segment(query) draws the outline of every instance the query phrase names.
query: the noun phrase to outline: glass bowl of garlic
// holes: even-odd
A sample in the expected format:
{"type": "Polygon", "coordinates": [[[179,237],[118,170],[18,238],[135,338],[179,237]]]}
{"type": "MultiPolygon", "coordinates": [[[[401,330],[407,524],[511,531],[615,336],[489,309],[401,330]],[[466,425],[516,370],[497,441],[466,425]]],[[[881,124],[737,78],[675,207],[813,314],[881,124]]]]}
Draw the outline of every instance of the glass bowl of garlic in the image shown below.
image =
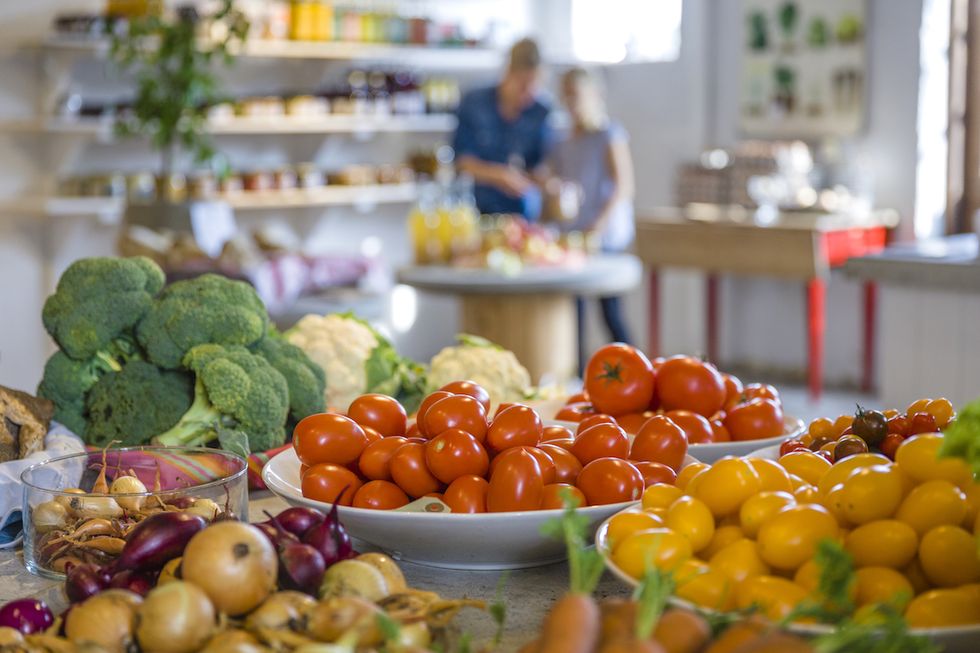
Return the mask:
{"type": "Polygon", "coordinates": [[[160,512],[185,511],[200,515],[207,521],[247,518],[248,500],[247,461],[239,455],[218,449],[158,447],[149,446],[92,451],[54,458],[32,466],[22,473],[25,565],[33,573],[60,580],[70,565],[88,563],[104,566],[111,564],[122,551],[128,534],[140,521],[160,512]]]}

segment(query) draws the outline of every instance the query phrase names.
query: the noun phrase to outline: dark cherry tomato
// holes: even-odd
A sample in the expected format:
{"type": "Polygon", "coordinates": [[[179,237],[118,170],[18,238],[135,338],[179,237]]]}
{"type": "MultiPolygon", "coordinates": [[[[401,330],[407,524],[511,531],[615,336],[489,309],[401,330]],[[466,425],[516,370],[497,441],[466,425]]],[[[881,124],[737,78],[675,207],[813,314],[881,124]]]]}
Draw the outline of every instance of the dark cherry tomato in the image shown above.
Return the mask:
{"type": "Polygon", "coordinates": [[[541,510],[554,509],[562,509],[566,507],[566,501],[570,501],[574,507],[584,507],[586,504],[586,499],[582,491],[573,485],[565,483],[553,483],[544,485],[541,506],[541,510]]]}
{"type": "Polygon", "coordinates": [[[621,343],[613,343],[599,348],[588,361],[584,373],[584,381],[585,389],[597,411],[613,415],[619,415],[647,410],[654,393],[655,377],[652,365],[645,355],[634,347],[621,343]]]}
{"type": "Polygon", "coordinates": [[[492,477],[496,469],[510,456],[519,451],[524,451],[531,454],[537,460],[542,477],[542,481],[546,484],[557,482],[557,466],[554,460],[548,452],[538,447],[524,446],[510,448],[497,455],[490,463],[489,476],[492,477]]]}
{"type": "Polygon", "coordinates": [[[486,414],[489,414],[490,406],[490,397],[488,392],[481,386],[471,381],[455,381],[445,385],[439,390],[450,392],[454,394],[471,396],[479,402],[483,407],[486,414]]]}
{"type": "Polygon", "coordinates": [[[807,448],[799,438],[789,438],[780,443],[779,454],[781,456],[800,447],[807,448]]]}
{"type": "Polygon", "coordinates": [[[607,457],[628,458],[630,446],[628,435],[617,425],[602,423],[581,431],[576,438],[571,451],[584,466],[595,459],[607,457]]]}
{"type": "Polygon", "coordinates": [[[350,418],[336,413],[322,413],[309,416],[301,420],[294,429],[293,445],[300,461],[310,466],[322,463],[331,463],[337,465],[347,465],[357,460],[368,443],[364,430],[350,418]]]}
{"type": "Polygon", "coordinates": [[[424,421],[425,415],[430,407],[442,399],[453,396],[453,393],[442,391],[436,391],[426,396],[420,404],[416,414],[416,418],[415,423],[419,433],[423,437],[428,437],[430,434],[426,431],[426,427],[424,421]]]}
{"type": "Polygon", "coordinates": [[[743,401],[743,397],[744,387],[739,378],[731,374],[722,373],[722,376],[725,388],[726,395],[724,403],[724,408],[728,410],[743,401]]]}
{"type": "Polygon", "coordinates": [[[773,400],[764,398],[753,398],[746,402],[735,406],[728,414],[724,423],[733,440],[739,441],[760,439],[776,437],[784,433],[785,427],[782,408],[780,404],[773,400]]]}
{"type": "Polygon", "coordinates": [[[854,434],[849,435],[843,435],[838,439],[833,452],[833,457],[834,461],[839,461],[849,456],[869,452],[868,442],[854,434]]]}
{"type": "Polygon", "coordinates": [[[908,436],[924,433],[930,433],[939,431],[935,417],[931,413],[924,412],[918,412],[911,416],[908,432],[908,436]]]}
{"type": "Polygon", "coordinates": [[[836,438],[829,436],[822,436],[814,439],[810,444],[808,448],[812,451],[817,451],[826,445],[832,443],[836,442],[836,438]]]}
{"type": "Polygon", "coordinates": [[[884,414],[876,410],[866,410],[859,407],[851,426],[854,434],[861,438],[871,447],[878,446],[888,434],[888,426],[887,419],[884,414]]]}
{"type": "Polygon", "coordinates": [[[637,434],[645,422],[656,414],[655,411],[647,410],[642,412],[630,413],[619,416],[616,419],[617,424],[628,434],[637,434]]]}
{"type": "Polygon", "coordinates": [[[770,399],[778,403],[781,399],[778,390],[773,386],[769,384],[752,383],[744,386],[743,393],[746,401],[757,398],[766,399],[770,399]]]}
{"type": "Polygon", "coordinates": [[[579,402],[572,404],[568,404],[562,407],[556,414],[554,419],[565,422],[578,423],[584,418],[596,413],[591,403],[587,402],[579,402]]]}
{"type": "Polygon", "coordinates": [[[541,439],[541,443],[557,440],[573,440],[574,436],[573,432],[565,426],[557,425],[548,425],[543,427],[541,439]]]}
{"type": "Polygon", "coordinates": [[[602,505],[639,500],[645,487],[643,477],[639,470],[628,461],[616,458],[599,458],[584,466],[577,480],[576,485],[583,493],[589,506],[602,505]]]}
{"type": "Polygon", "coordinates": [[[680,409],[687,409],[707,417],[714,414],[724,406],[726,398],[726,390],[724,379],[714,366],[692,357],[678,356],[666,360],[657,372],[657,391],[662,407],[665,411],[680,409]]]}
{"type": "Polygon", "coordinates": [[[489,486],[489,482],[482,476],[468,475],[458,477],[449,485],[444,493],[443,500],[450,508],[453,513],[483,513],[487,512],[486,499],[489,486]]]}
{"type": "Polygon", "coordinates": [[[897,433],[892,433],[885,437],[885,438],[880,445],[881,452],[890,459],[894,460],[898,448],[906,438],[902,435],[897,433]]]}
{"type": "Polygon", "coordinates": [[[487,430],[486,443],[489,450],[496,454],[514,446],[536,446],[540,441],[543,434],[543,428],[541,420],[536,411],[526,405],[514,405],[499,413],[494,419],[487,430]]]}
{"type": "Polygon", "coordinates": [[[828,450],[820,450],[814,453],[822,457],[832,464],[836,462],[835,454],[828,450]]]}
{"type": "Polygon", "coordinates": [[[639,461],[659,462],[668,466],[676,472],[680,470],[688,450],[688,443],[684,431],[668,418],[662,415],[658,415],[647,422],[636,436],[630,449],[629,456],[630,460],[639,461]]]}
{"type": "Polygon", "coordinates": [[[467,395],[455,395],[441,399],[429,407],[424,416],[424,432],[431,438],[451,428],[457,428],[469,433],[481,443],[486,440],[487,426],[486,412],[479,401],[467,395]]]}
{"type": "Polygon", "coordinates": [[[373,480],[364,484],[353,497],[352,507],[385,510],[391,510],[405,506],[410,502],[409,498],[402,489],[390,481],[378,480],[373,480]]]}
{"type": "Polygon", "coordinates": [[[343,466],[327,463],[322,463],[310,467],[302,478],[301,486],[303,497],[326,503],[337,503],[343,506],[352,506],[353,498],[362,485],[361,480],[352,472],[343,466]]]}
{"type": "Polygon", "coordinates": [[[390,471],[392,479],[397,485],[411,497],[418,498],[434,492],[438,492],[441,487],[440,482],[432,474],[427,467],[425,460],[425,444],[409,442],[403,445],[396,450],[390,461],[390,471]]]}
{"type": "Polygon", "coordinates": [[[643,477],[645,487],[658,483],[675,484],[677,475],[673,469],[661,463],[645,461],[631,461],[634,467],[640,472],[643,477]]]}
{"type": "Polygon", "coordinates": [[[536,510],[540,508],[543,496],[544,483],[538,462],[532,454],[522,449],[508,456],[496,469],[490,480],[487,495],[487,508],[489,512],[502,512],[536,510]]]}
{"type": "Polygon", "coordinates": [[[710,421],[710,423],[712,430],[712,442],[727,442],[731,441],[731,437],[730,433],[722,420],[715,419],[710,421]]]}
{"type": "Polygon", "coordinates": [[[899,414],[888,419],[888,429],[889,433],[896,434],[903,436],[908,436],[910,425],[910,420],[904,415],[899,414]]]}
{"type": "Polygon", "coordinates": [[[703,416],[688,410],[680,410],[668,411],[665,415],[685,432],[689,444],[709,443],[714,441],[714,433],[710,422],[703,416]]]}
{"type": "Polygon", "coordinates": [[[348,410],[348,416],[363,427],[371,427],[383,436],[404,436],[407,428],[407,416],[405,410],[397,400],[387,395],[373,393],[359,396],[351,404],[348,410]]]}
{"type": "Polygon", "coordinates": [[[618,425],[615,418],[607,414],[597,413],[581,420],[578,424],[576,431],[576,435],[581,433],[585,430],[599,424],[605,424],[618,425]]]}
{"type": "Polygon", "coordinates": [[[559,483],[569,483],[574,484],[582,468],[582,464],[569,450],[557,445],[545,443],[540,445],[539,449],[549,455],[555,466],[555,481],[559,483]]]}
{"type": "Polygon", "coordinates": [[[358,467],[361,474],[365,477],[372,480],[391,480],[390,467],[390,461],[395,452],[404,444],[408,442],[407,438],[395,437],[384,438],[367,446],[358,461],[358,467]]]}
{"type": "Polygon", "coordinates": [[[449,484],[460,476],[469,475],[484,476],[489,468],[489,456],[478,440],[470,434],[459,429],[453,428],[444,431],[425,444],[425,458],[428,469],[442,483],[449,484]]]}

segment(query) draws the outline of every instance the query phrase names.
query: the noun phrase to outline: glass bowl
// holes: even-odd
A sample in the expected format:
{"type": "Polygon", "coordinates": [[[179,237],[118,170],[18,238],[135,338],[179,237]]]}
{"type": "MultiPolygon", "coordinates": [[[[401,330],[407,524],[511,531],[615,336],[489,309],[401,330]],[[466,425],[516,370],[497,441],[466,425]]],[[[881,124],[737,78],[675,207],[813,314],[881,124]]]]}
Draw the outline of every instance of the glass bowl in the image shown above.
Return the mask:
{"type": "Polygon", "coordinates": [[[118,557],[126,533],[142,519],[163,511],[188,510],[209,519],[247,519],[247,461],[239,455],[216,449],[157,447],[149,446],[86,452],[51,459],[29,467],[21,475],[23,486],[24,557],[28,571],[50,578],[63,579],[66,563],[90,562],[103,566],[118,557]],[[100,484],[104,460],[105,483],[111,486],[114,480],[124,476],[135,476],[143,486],[130,480],[120,482],[111,495],[92,492],[100,484]]]}

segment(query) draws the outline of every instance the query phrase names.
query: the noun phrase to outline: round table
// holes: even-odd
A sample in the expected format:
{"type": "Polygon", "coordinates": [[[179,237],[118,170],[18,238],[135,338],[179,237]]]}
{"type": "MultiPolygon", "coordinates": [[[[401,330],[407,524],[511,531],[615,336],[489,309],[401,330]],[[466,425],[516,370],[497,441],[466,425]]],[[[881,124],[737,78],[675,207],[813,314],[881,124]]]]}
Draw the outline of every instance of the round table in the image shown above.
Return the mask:
{"type": "Polygon", "coordinates": [[[602,254],[589,257],[577,266],[525,267],[519,273],[510,275],[487,269],[460,268],[448,266],[413,266],[400,269],[396,275],[399,282],[427,292],[457,295],[460,299],[460,329],[464,332],[484,337],[514,352],[536,382],[545,374],[554,374],[559,381],[573,376],[576,370],[576,317],[572,299],[577,296],[594,297],[621,295],[637,287],[641,281],[642,265],[636,257],[628,254],[602,254]]]}

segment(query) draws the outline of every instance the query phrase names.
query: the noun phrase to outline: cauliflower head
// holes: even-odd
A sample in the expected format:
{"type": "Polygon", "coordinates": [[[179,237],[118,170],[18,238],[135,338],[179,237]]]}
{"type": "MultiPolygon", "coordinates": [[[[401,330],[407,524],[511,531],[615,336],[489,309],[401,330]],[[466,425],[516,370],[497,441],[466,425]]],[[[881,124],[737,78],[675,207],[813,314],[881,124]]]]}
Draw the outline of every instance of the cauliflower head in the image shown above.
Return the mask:
{"type": "Polygon", "coordinates": [[[430,363],[429,376],[430,388],[438,388],[453,381],[468,380],[476,383],[486,389],[490,396],[493,405],[505,402],[514,402],[526,399],[532,390],[530,374],[520,363],[514,353],[484,339],[466,334],[461,334],[457,337],[459,344],[445,348],[435,355],[430,363]]]}

